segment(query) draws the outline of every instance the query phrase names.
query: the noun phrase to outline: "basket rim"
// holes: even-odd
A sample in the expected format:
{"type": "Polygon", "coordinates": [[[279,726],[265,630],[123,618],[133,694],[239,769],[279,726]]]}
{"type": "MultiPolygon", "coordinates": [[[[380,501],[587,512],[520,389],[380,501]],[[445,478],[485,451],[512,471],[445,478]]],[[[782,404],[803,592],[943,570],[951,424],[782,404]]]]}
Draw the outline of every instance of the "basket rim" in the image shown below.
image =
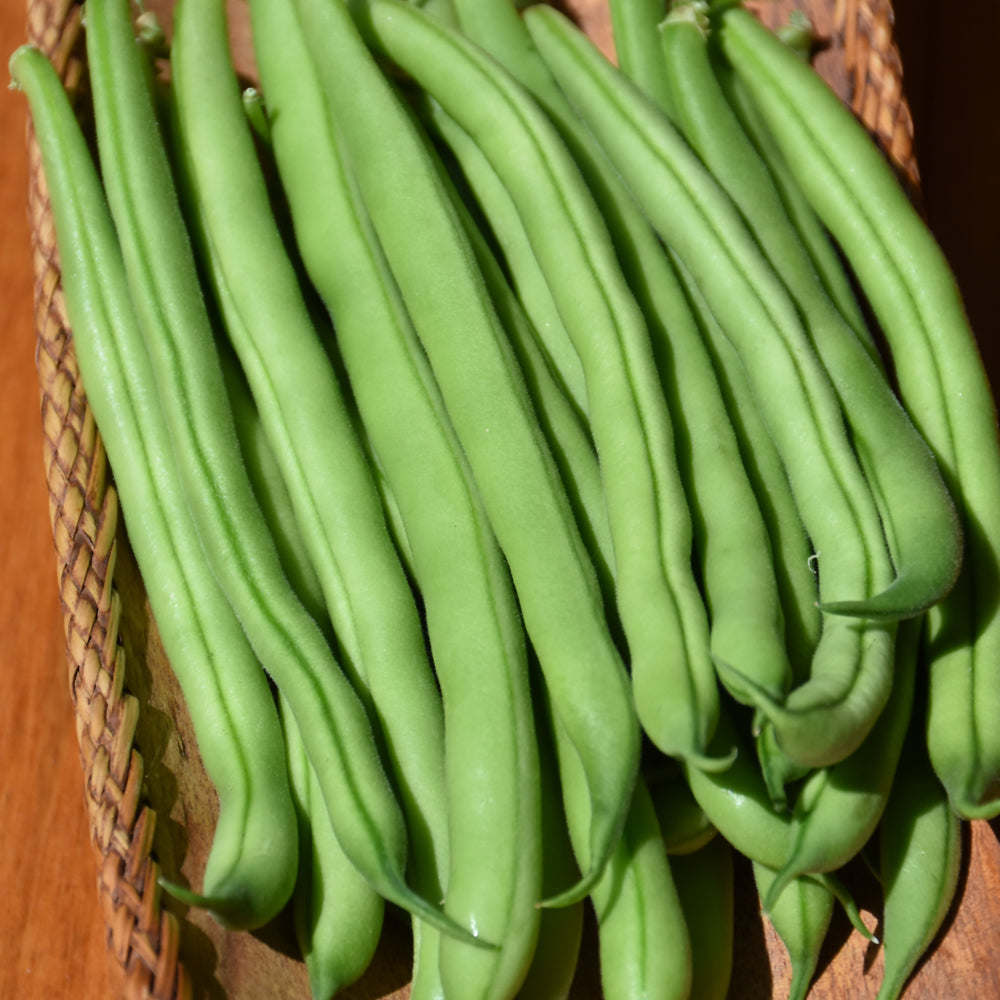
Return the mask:
{"type": "MultiPolygon", "coordinates": [[[[80,379],[61,293],[58,253],[38,153],[29,121],[27,139],[29,163],[29,208],[35,281],[36,364],[40,389],[45,468],[72,695],[91,835],[98,869],[98,895],[111,959],[121,975],[122,997],[186,1000],[194,988],[181,956],[181,927],[176,917],[161,906],[157,881],[160,869],[151,844],[157,817],[143,792],[144,761],[133,740],[143,707],[130,689],[119,629],[123,599],[114,582],[115,563],[124,539],[113,481],[80,379]]],[[[832,8],[832,35],[824,39],[825,49],[834,51],[843,75],[835,88],[877,141],[915,200],[920,189],[911,117],[902,85],[902,64],[892,36],[891,0],[799,0],[794,6],[832,8]]],[[[82,0],[27,0],[27,38],[52,60],[71,95],[86,93],[86,67],[81,45],[82,0]]],[[[782,6],[766,0],[748,0],[747,6],[771,27],[782,6]]]]}

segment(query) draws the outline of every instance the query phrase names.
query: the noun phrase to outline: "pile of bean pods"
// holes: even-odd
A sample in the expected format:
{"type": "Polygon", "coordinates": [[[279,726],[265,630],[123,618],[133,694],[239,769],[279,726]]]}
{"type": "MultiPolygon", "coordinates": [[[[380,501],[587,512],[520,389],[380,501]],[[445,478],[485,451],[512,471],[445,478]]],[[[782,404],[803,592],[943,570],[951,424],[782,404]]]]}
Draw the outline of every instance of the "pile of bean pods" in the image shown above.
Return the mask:
{"type": "Polygon", "coordinates": [[[854,858],[868,861],[883,890],[884,1000],[897,997],[949,910],[960,866],[960,821],[1000,813],[1000,451],[991,393],[947,263],[877,148],[810,66],[801,22],[772,34],[737,3],[610,0],[616,64],[554,7],[501,0],[248,0],[258,85],[248,89],[234,71],[224,0],[178,0],[169,34],[125,0],[86,0],[86,38],[95,140],[89,143],[50,63],[29,46],[11,57],[12,77],[29,99],[54,213],[66,299],[83,381],[109,456],[130,540],[219,801],[219,822],[201,887],[165,882],[166,890],[235,929],[258,928],[290,909],[316,1000],[354,982],[371,962],[388,903],[413,917],[413,998],[550,1000],[571,995],[586,908],[596,917],[601,983],[606,998],[725,998],[732,968],[734,853],[751,861],[763,907],[791,954],[793,998],[806,997],[835,905],[870,936],[841,873],[854,858]]]}

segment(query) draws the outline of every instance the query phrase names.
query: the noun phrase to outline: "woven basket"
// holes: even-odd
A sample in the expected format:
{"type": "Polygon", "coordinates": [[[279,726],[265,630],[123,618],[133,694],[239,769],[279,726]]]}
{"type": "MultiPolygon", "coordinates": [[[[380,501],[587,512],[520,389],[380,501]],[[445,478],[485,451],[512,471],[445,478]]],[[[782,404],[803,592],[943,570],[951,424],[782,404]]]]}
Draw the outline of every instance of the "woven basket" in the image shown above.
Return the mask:
{"type": "MultiPolygon", "coordinates": [[[[120,973],[120,993],[125,998],[251,997],[308,997],[308,984],[287,929],[279,924],[258,935],[224,933],[206,915],[176,907],[157,890],[158,874],[182,875],[198,886],[216,816],[214,797],[201,766],[182,699],[160,645],[118,512],[116,493],[79,375],[64,309],[53,226],[37,150],[29,129],[30,184],[29,207],[33,238],[38,369],[47,476],[70,678],[98,883],[98,901],[112,961],[120,973]]],[[[892,10],[887,0],[799,0],[824,37],[817,67],[868,126],[915,195],[919,188],[910,117],[902,90],[900,61],[892,39],[892,10]]],[[[86,119],[87,85],[79,4],[74,0],[29,0],[28,39],[49,54],[86,119]]],[[[361,998],[406,997],[409,962],[406,926],[390,922],[371,973],[343,996],[361,998]]],[[[737,992],[741,1000],[771,996],[787,973],[780,944],[757,921],[755,956],[744,942],[737,951],[737,976],[749,975],[737,992]]],[[[605,0],[578,0],[565,4],[606,50],[611,47],[605,0]]],[[[757,7],[762,19],[776,25],[794,4],[772,0],[757,7]]],[[[598,997],[596,970],[584,966],[574,998],[598,997]]],[[[861,996],[848,986],[822,996],[861,996]]],[[[756,919],[755,901],[748,893],[747,919],[756,919]]]]}

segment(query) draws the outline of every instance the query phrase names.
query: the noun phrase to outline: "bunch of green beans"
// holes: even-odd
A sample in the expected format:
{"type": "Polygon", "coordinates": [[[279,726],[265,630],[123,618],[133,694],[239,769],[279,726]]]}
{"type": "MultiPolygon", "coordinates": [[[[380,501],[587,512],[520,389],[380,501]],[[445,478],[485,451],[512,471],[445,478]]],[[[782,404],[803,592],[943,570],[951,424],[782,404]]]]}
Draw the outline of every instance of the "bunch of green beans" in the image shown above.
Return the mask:
{"type": "Polygon", "coordinates": [[[1000,565],[1000,446],[992,397],[947,264],[868,135],[796,50],[733,2],[610,0],[617,65],[553,6],[486,0],[250,0],[257,79],[251,98],[235,73],[223,0],[178,0],[168,51],[138,48],[128,0],[88,0],[87,30],[98,162],[49,63],[28,46],[11,57],[11,74],[29,100],[49,184],[74,340],[166,651],[180,678],[222,810],[201,887],[164,879],[165,891],[239,929],[289,918],[317,1000],[336,995],[373,962],[387,904],[408,910],[413,930],[412,996],[420,1000],[556,1000],[573,996],[588,908],[595,922],[602,993],[612,999],[725,1000],[733,968],[735,870],[745,863],[792,964],[791,998],[806,998],[836,906],[871,940],[852,893],[852,865],[865,858],[883,886],[886,972],[879,1000],[898,998],[947,916],[959,882],[962,820],[1000,815],[1000,565]]]}

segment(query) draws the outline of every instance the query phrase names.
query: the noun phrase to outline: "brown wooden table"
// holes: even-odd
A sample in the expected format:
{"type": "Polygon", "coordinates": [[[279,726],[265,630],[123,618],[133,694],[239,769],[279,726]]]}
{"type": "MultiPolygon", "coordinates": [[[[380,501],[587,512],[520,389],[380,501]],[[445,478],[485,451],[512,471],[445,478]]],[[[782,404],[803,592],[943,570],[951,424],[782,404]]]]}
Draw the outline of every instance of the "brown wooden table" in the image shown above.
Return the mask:
{"type": "MultiPolygon", "coordinates": [[[[66,661],[44,475],[38,383],[35,375],[31,259],[26,205],[25,102],[17,95],[0,89],[0,328],[4,344],[0,354],[0,466],[4,485],[0,492],[0,569],[6,585],[0,601],[0,875],[0,997],[99,1000],[113,995],[96,892],[96,871],[90,849],[79,759],[66,677],[66,661]]],[[[0,2],[0,51],[6,76],[6,57],[24,38],[24,6],[17,0],[0,2]]]]}
{"type": "MultiPolygon", "coordinates": [[[[96,871],[89,846],[80,769],[66,678],[65,658],[42,462],[42,443],[35,372],[29,234],[25,208],[27,173],[24,151],[25,106],[20,97],[0,91],[0,206],[3,224],[0,240],[0,430],[0,566],[7,585],[0,606],[0,864],[0,997],[94,1000],[115,997],[116,979],[110,974],[96,892],[96,871]]],[[[955,6],[928,0],[896,0],[897,32],[913,107],[929,217],[958,273],[995,385],[1000,385],[1000,320],[993,293],[1000,267],[1000,189],[993,178],[1000,159],[1000,132],[995,114],[999,92],[995,46],[1000,33],[1000,8],[985,0],[955,6]]],[[[963,923],[946,936],[940,960],[931,963],[908,994],[916,999],[1000,995],[1000,982],[993,976],[994,993],[981,992],[988,979],[963,979],[973,965],[999,967],[998,955],[962,953],[963,923]]],[[[21,0],[0,0],[0,52],[6,57],[24,37],[24,12],[21,0]]],[[[989,826],[977,824],[974,851],[996,852],[996,836],[989,826]]],[[[996,898],[996,886],[966,885],[965,893],[996,898]]],[[[736,983],[733,1000],[748,1000],[749,992],[736,983]]],[[[966,918],[972,927],[979,911],[974,905],[966,918]]]]}

